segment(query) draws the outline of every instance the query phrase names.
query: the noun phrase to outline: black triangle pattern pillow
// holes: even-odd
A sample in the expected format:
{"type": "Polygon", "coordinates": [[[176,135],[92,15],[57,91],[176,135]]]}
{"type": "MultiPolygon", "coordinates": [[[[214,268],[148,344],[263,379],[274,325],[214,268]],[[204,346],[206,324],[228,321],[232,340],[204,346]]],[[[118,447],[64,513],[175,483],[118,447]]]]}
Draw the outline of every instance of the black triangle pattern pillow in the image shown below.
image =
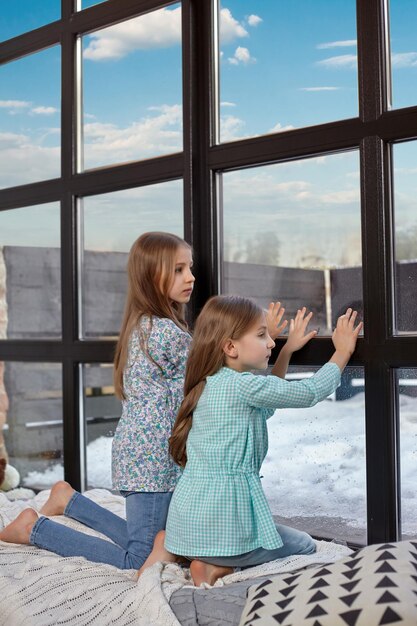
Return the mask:
{"type": "Polygon", "coordinates": [[[311,568],[265,581],[250,588],[239,626],[381,626],[386,625],[417,626],[417,540],[367,546],[332,564],[311,568]]]}

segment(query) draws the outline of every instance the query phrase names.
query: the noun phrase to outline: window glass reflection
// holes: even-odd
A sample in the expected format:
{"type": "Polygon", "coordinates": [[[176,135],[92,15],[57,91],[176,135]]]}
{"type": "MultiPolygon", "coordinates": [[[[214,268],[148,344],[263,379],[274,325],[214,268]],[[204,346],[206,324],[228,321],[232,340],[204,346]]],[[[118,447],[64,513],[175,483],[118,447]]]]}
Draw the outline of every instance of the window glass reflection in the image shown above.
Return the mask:
{"type": "Polygon", "coordinates": [[[112,440],[121,412],[121,402],[114,396],[113,375],[113,364],[88,364],[83,366],[84,394],[84,415],[86,427],[87,488],[101,488],[112,489],[111,468],[111,450],[112,440]]]}
{"type": "Polygon", "coordinates": [[[79,163],[80,169],[88,169],[110,164],[127,162],[182,151],[181,12],[181,6],[176,4],[131,19],[92,33],[83,38],[83,163],[79,163]]]}
{"type": "Polygon", "coordinates": [[[356,3],[352,0],[337,2],[301,0],[283,3],[272,0],[260,3],[253,0],[223,0],[219,3],[220,141],[230,141],[256,135],[276,132],[358,116],[356,28],[356,3]]]}
{"type": "Polygon", "coordinates": [[[416,79],[417,51],[415,33],[415,26],[417,22],[417,3],[413,0],[389,0],[390,39],[392,83],[392,104],[394,108],[413,106],[417,106],[417,83],[416,79]]]}
{"type": "MultiPolygon", "coordinates": [[[[311,408],[278,410],[268,422],[269,450],[261,470],[263,485],[272,511],[277,521],[293,526],[319,536],[366,544],[366,475],[365,452],[365,417],[363,369],[347,367],[342,377],[341,385],[332,396],[311,408]]],[[[310,376],[319,368],[309,367],[290,367],[286,379],[299,380],[310,376]]]]}
{"type": "Polygon", "coordinates": [[[330,334],[337,318],[349,305],[362,312],[361,236],[359,183],[359,165],[357,152],[341,154],[226,173],[222,175],[224,248],[223,293],[236,293],[254,298],[261,306],[267,306],[271,300],[279,300],[285,305],[287,317],[293,316],[298,308],[304,305],[314,312],[312,324],[320,329],[320,334],[330,334]]]}
{"type": "Polygon", "coordinates": [[[417,332],[417,302],[415,296],[417,285],[417,184],[416,180],[417,164],[417,141],[393,145],[394,181],[395,248],[395,294],[396,324],[397,332],[417,332]]]}
{"type": "Polygon", "coordinates": [[[0,212],[0,339],[58,338],[61,334],[60,217],[60,208],[58,202],[42,205],[14,209],[0,212]]]}
{"type": "Polygon", "coordinates": [[[82,316],[84,337],[118,336],[125,300],[127,284],[126,268],[128,253],[133,242],[144,232],[155,230],[163,230],[183,237],[183,198],[182,181],[173,181],[144,187],[84,198],[80,202],[80,218],[83,234],[81,266],[82,280],[82,316]]]}
{"type": "Polygon", "coordinates": [[[417,538],[417,495],[415,487],[415,480],[417,469],[417,369],[398,369],[397,376],[397,386],[399,397],[400,423],[400,456],[401,478],[401,530],[403,539],[417,538]]]}
{"type": "Polygon", "coordinates": [[[56,46],[0,66],[0,81],[2,85],[0,100],[0,188],[13,186],[53,178],[60,176],[60,132],[61,128],[60,115],[60,48],[56,46]]]}
{"type": "Polygon", "coordinates": [[[62,412],[62,368],[60,364],[50,363],[33,363],[8,362],[0,364],[0,435],[3,427],[4,440],[10,464],[18,470],[21,480],[21,486],[39,490],[51,487],[55,481],[63,478],[63,435],[62,412]]]}

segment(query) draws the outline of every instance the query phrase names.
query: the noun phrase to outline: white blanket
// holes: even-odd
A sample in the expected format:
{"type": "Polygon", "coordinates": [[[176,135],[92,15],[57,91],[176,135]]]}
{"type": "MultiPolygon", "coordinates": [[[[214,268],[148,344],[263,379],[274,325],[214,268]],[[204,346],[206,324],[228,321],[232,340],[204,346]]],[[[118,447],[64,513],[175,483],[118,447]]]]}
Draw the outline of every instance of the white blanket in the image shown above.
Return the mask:
{"type": "MultiPolygon", "coordinates": [[[[76,626],[92,625],[103,626],[112,624],[120,626],[180,626],[169,606],[169,600],[173,592],[187,585],[192,585],[188,570],[173,564],[157,563],[146,571],[138,581],[135,570],[121,570],[109,565],[92,563],[81,557],[62,557],[33,546],[23,546],[0,542],[0,624],[6,626],[51,626],[61,624],[76,626]]],[[[282,559],[224,577],[216,582],[216,587],[241,580],[286,572],[321,563],[329,563],[345,556],[351,552],[347,547],[327,542],[318,542],[317,554],[309,556],[299,556],[282,559]]],[[[49,495],[49,491],[43,491],[32,499],[11,501],[0,491],[0,529],[11,521],[28,505],[38,511],[49,495]]],[[[101,489],[94,489],[84,494],[119,515],[124,516],[124,499],[101,489]]],[[[60,516],[53,519],[87,533],[104,537],[73,520],[60,516]]]]}

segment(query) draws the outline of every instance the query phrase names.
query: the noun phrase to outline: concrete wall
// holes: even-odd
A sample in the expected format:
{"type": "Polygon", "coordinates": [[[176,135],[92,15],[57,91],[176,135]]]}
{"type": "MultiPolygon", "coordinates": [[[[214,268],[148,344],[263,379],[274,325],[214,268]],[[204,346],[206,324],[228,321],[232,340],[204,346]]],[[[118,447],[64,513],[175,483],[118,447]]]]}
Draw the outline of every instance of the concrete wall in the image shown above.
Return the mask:
{"type": "MultiPolygon", "coordinates": [[[[397,330],[405,332],[417,332],[417,262],[401,262],[395,264],[395,298],[397,330]]],[[[331,292],[332,324],[334,325],[338,317],[349,306],[356,308],[362,313],[363,309],[362,304],[363,296],[362,271],[361,267],[331,269],[331,292]]]]}
{"type": "Polygon", "coordinates": [[[233,263],[224,263],[224,292],[229,294],[244,295],[253,299],[263,307],[271,301],[279,299],[285,306],[287,316],[291,317],[296,313],[297,309],[305,305],[314,310],[314,326],[326,327],[326,315],[325,284],[323,271],[276,267],[264,265],[233,263]]]}
{"type": "Polygon", "coordinates": [[[118,336],[122,318],[127,288],[127,280],[126,267],[128,254],[122,253],[107,253],[88,251],[84,253],[83,296],[83,307],[84,337],[94,337],[104,335],[118,336]]]}
{"type": "Polygon", "coordinates": [[[7,334],[8,339],[23,339],[56,338],[61,336],[61,287],[60,264],[60,250],[55,248],[17,247],[5,246],[3,250],[7,276],[7,303],[9,311],[9,320],[7,334]]]}

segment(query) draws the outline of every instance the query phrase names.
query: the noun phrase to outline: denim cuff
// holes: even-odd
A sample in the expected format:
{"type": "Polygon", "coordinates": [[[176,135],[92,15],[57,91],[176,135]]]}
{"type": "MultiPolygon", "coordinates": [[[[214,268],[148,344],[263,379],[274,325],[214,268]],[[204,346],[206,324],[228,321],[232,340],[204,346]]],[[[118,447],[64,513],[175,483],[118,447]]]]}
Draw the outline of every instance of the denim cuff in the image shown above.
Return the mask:
{"type": "Polygon", "coordinates": [[[31,545],[37,545],[36,542],[36,536],[38,532],[40,526],[44,521],[48,519],[47,517],[43,516],[42,516],[38,518],[38,519],[34,524],[31,531],[29,538],[29,541],[31,545]]]}
{"type": "Polygon", "coordinates": [[[80,494],[79,492],[75,491],[71,497],[69,501],[64,510],[64,515],[69,516],[70,511],[75,500],[80,494]]]}

